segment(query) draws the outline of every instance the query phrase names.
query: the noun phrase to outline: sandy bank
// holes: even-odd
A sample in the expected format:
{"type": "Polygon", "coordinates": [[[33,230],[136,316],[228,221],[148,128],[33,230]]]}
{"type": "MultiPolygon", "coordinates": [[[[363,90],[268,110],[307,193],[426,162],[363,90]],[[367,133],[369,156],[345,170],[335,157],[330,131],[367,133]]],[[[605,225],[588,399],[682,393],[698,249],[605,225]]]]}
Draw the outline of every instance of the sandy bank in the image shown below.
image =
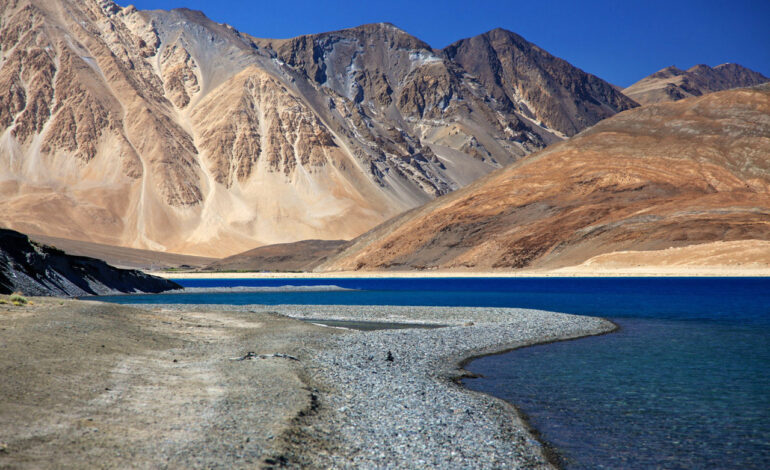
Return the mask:
{"type": "Polygon", "coordinates": [[[289,279],[296,278],[319,279],[342,278],[430,278],[463,277],[471,278],[486,277],[494,278],[561,277],[763,277],[770,276],[770,267],[686,266],[657,266],[611,267],[599,267],[587,265],[548,270],[467,272],[463,271],[381,271],[375,272],[347,271],[316,273],[309,272],[297,273],[267,272],[187,272],[147,271],[148,274],[173,279],[289,279]]]}
{"type": "Polygon", "coordinates": [[[4,379],[0,384],[0,440],[6,448],[0,454],[0,467],[130,467],[249,468],[279,464],[316,468],[392,466],[549,467],[540,445],[532,437],[511,406],[499,400],[463,389],[453,381],[461,372],[456,365],[465,357],[542,342],[610,331],[613,326],[604,320],[528,310],[477,308],[303,306],[159,306],[135,308],[92,302],[35,299],[34,306],[18,307],[0,305],[0,366],[4,379]],[[309,319],[380,320],[451,325],[445,328],[359,332],[312,325],[283,315],[309,319]],[[248,351],[264,354],[285,353],[299,360],[284,357],[239,361],[232,360],[248,351]]]}

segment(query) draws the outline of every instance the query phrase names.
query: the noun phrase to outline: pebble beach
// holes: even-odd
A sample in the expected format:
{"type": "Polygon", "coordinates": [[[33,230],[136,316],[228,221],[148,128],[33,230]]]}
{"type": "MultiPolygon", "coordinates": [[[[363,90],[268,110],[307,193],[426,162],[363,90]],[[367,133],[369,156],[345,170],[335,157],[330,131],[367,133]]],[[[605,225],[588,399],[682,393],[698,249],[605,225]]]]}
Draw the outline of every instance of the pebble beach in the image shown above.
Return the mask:
{"type": "Polygon", "coordinates": [[[285,305],[273,306],[252,305],[241,307],[225,306],[253,312],[268,311],[321,324],[326,320],[413,323],[417,328],[360,332],[351,330],[324,338],[299,352],[314,396],[311,410],[295,422],[293,428],[284,437],[286,444],[282,453],[271,461],[304,466],[331,468],[551,468],[547,453],[510,404],[490,396],[469,391],[456,380],[465,374],[460,365],[469,358],[541,343],[611,332],[616,326],[603,319],[532,310],[503,308],[285,305]],[[440,325],[444,328],[424,329],[419,325],[440,325]]]}

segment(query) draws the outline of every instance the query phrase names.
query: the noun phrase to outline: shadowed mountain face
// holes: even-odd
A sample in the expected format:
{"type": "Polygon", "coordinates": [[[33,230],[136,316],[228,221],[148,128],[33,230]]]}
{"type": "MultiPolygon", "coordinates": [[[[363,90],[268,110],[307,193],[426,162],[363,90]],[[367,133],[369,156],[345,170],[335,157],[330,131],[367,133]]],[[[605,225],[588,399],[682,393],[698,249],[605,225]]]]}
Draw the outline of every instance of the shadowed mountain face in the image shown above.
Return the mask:
{"type": "Polygon", "coordinates": [[[603,119],[623,110],[638,106],[635,102],[625,96],[605,81],[574,67],[564,60],[557,58],[513,33],[502,29],[496,29],[487,33],[457,42],[444,49],[445,55],[470,73],[476,76],[493,98],[505,107],[510,107],[536,121],[567,136],[571,136],[603,119]]]}
{"type": "Polygon", "coordinates": [[[770,81],[770,79],[757,72],[736,64],[727,63],[712,68],[706,65],[696,65],[685,71],[672,66],[665,68],[645,78],[623,90],[623,93],[641,104],[648,104],[660,102],[673,101],[685,98],[734,88],[755,86],[770,81]]]}
{"type": "Polygon", "coordinates": [[[719,246],[721,259],[726,248],[766,249],[770,240],[770,84],[752,88],[724,91],[671,103],[663,103],[631,110],[605,120],[573,138],[525,158],[466,187],[394,219],[355,239],[349,248],[320,266],[320,270],[548,268],[576,265],[598,256],[627,251],[648,251],[679,247],[691,247],[684,255],[697,257],[699,246],[714,250],[713,242],[754,241],[756,246],[731,245],[719,246]]]}
{"type": "Polygon", "coordinates": [[[394,215],[466,185],[477,178],[634,104],[605,84],[506,31],[487,33],[496,48],[484,57],[499,76],[473,62],[462,40],[451,52],[438,51],[391,25],[379,24],[285,40],[256,39],[190,10],[140,11],[105,0],[11,0],[0,5],[0,224],[27,232],[97,243],[220,257],[262,245],[306,239],[352,238],[394,215]]]}
{"type": "Polygon", "coordinates": [[[11,230],[0,229],[0,294],[8,294],[15,291],[21,291],[27,295],[52,296],[71,296],[116,294],[123,293],[157,293],[182,287],[168,280],[148,275],[140,271],[117,269],[98,259],[69,255],[55,248],[31,242],[27,236],[11,230]]]}

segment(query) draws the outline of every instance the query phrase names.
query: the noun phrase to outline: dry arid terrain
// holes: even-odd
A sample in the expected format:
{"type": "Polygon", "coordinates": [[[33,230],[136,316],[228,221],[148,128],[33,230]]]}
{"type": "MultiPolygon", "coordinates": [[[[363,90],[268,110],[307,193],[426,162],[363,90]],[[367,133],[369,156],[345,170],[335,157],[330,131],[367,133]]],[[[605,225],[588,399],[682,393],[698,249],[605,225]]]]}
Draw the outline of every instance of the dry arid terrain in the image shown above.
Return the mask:
{"type": "Polygon", "coordinates": [[[353,241],[350,247],[321,265],[316,270],[402,270],[467,269],[471,270],[556,269],[587,263],[595,265],[654,263],[654,267],[675,263],[668,249],[690,247],[678,253],[684,258],[698,259],[702,255],[711,256],[716,243],[744,242],[760,256],[743,257],[744,244],[719,246],[737,253],[710,257],[718,263],[736,264],[738,259],[763,265],[770,232],[770,84],[751,88],[726,91],[670,103],[663,103],[630,110],[609,118],[566,142],[555,145],[492,174],[463,189],[396,218],[353,241]],[[649,252],[646,256],[627,254],[631,252],[649,252]]]}
{"type": "Polygon", "coordinates": [[[616,252],[651,252],[693,245],[683,258],[729,264],[730,256],[712,256],[704,243],[766,240],[768,127],[765,89],[734,91],[711,98],[709,92],[767,81],[765,76],[735,64],[660,70],[623,91],[507,31],[499,28],[437,49],[391,24],[379,23],[286,39],[258,39],[189,9],[142,11],[106,0],[12,0],[0,4],[0,226],[22,231],[73,253],[104,258],[117,265],[154,270],[171,268],[225,270],[449,270],[562,269],[571,265],[611,270],[656,261],[658,256],[609,255],[616,252]],[[687,98],[687,104],[636,106],[687,98]],[[329,242],[358,238],[352,246],[329,242]]]}
{"type": "Polygon", "coordinates": [[[294,271],[309,271],[329,257],[338,253],[349,243],[345,240],[306,240],[292,243],[268,245],[231,256],[211,263],[204,267],[204,271],[275,271],[279,272],[294,271]]]}
{"type": "Polygon", "coordinates": [[[97,302],[36,298],[23,307],[0,303],[0,440],[0,468],[156,468],[161,465],[177,468],[254,468],[282,448],[281,435],[291,427],[292,419],[311,406],[311,392],[302,380],[300,363],[281,357],[241,361],[230,360],[252,350],[257,354],[295,354],[308,331],[319,337],[335,331],[266,313],[145,310],[97,302]]]}
{"type": "Polygon", "coordinates": [[[217,261],[217,258],[211,258],[123,247],[42,235],[29,234],[30,239],[42,244],[53,246],[71,255],[84,256],[101,259],[113,266],[121,268],[138,269],[149,271],[157,270],[182,269],[199,269],[217,261]]]}
{"type": "Polygon", "coordinates": [[[390,24],[382,23],[282,40],[258,39],[189,9],[142,11],[106,0],[13,0],[0,3],[0,225],[24,232],[109,245],[221,258],[262,245],[312,239],[350,239],[398,214],[472,182],[479,177],[637,104],[602,80],[576,68],[508,31],[496,30],[438,50],[390,24]]]}

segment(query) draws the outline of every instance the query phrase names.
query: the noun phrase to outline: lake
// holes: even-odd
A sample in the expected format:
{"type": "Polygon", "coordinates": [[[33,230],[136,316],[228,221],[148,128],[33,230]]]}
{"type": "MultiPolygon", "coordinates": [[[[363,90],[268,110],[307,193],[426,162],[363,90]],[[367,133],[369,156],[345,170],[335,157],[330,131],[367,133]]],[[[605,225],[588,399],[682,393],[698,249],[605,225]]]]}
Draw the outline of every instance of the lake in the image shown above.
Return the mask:
{"type": "Polygon", "coordinates": [[[564,467],[577,469],[600,468],[770,468],[770,278],[483,278],[361,279],[316,279],[178,280],[184,287],[333,285],[354,290],[207,294],[203,293],[120,296],[98,298],[121,303],[177,303],[382,305],[483,306],[533,308],[609,318],[621,327],[613,334],[532,347],[475,360],[465,367],[485,378],[464,381],[467,387],[497,396],[515,404],[556,451],[564,467]]]}

